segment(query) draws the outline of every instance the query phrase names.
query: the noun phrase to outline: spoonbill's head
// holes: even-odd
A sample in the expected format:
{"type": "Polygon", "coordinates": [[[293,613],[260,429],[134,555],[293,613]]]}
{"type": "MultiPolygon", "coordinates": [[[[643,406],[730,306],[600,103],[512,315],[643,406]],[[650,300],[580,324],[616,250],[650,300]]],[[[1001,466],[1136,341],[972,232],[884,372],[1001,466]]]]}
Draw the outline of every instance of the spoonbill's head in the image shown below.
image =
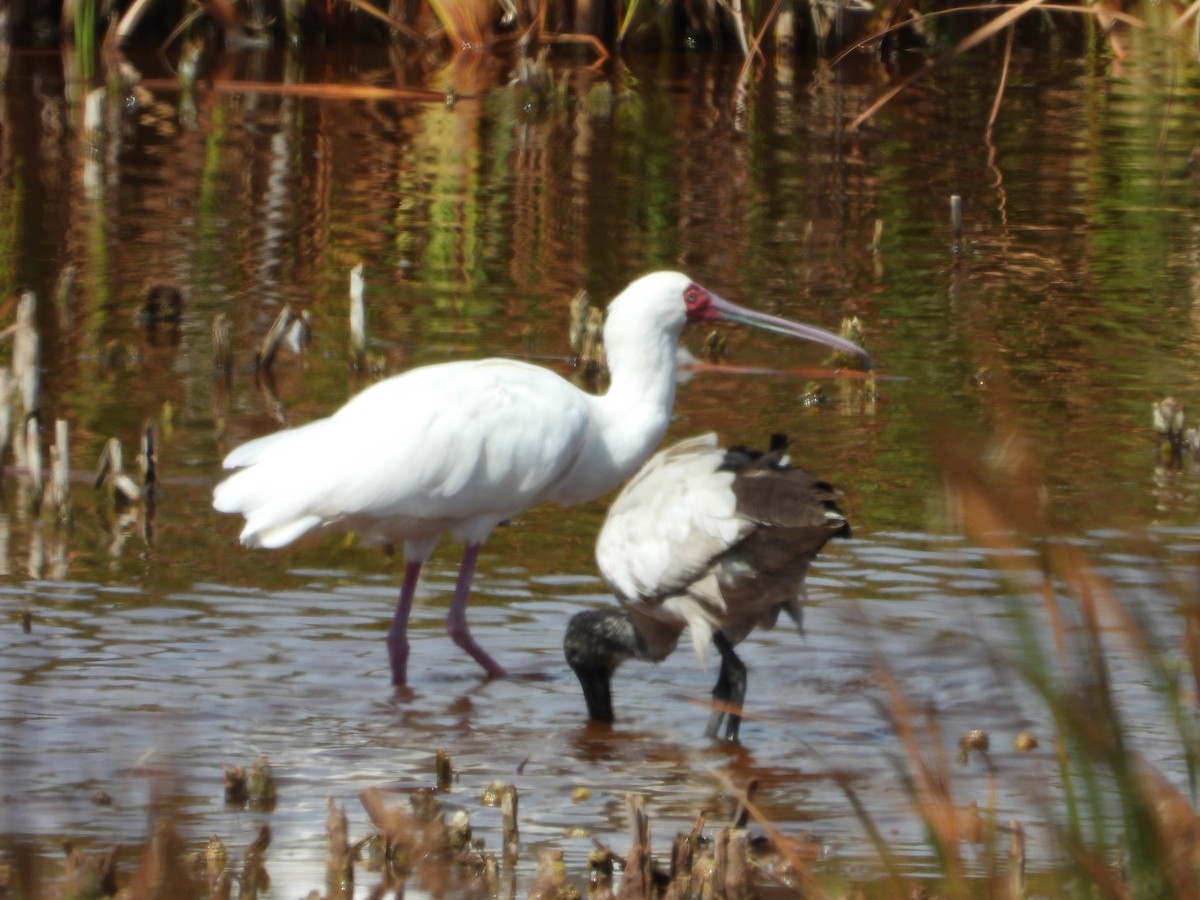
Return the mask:
{"type": "Polygon", "coordinates": [[[820,328],[748,309],[726,300],[679,272],[661,271],[643,276],[633,282],[610,303],[605,332],[605,346],[613,346],[610,331],[615,338],[624,328],[650,329],[676,339],[688,322],[732,322],[817,343],[859,357],[866,367],[870,367],[870,358],[866,351],[853,342],[820,328]]]}

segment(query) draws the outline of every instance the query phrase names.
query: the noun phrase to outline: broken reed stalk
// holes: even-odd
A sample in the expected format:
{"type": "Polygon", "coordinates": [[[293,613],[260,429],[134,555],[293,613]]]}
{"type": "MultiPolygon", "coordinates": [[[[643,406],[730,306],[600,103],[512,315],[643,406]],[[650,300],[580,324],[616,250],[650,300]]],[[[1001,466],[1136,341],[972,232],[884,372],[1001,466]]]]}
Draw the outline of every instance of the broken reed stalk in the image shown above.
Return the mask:
{"type": "Polygon", "coordinates": [[[156,425],[152,419],[147,419],[143,425],[140,450],[137,460],[142,476],[142,485],[148,501],[151,497],[157,476],[156,425]]]}
{"type": "Polygon", "coordinates": [[[37,415],[40,399],[40,341],[36,321],[37,298],[33,291],[24,291],[20,297],[17,307],[12,364],[13,372],[19,386],[25,416],[37,415]]]}
{"type": "Polygon", "coordinates": [[[228,375],[232,372],[233,363],[232,350],[232,323],[230,319],[225,313],[221,312],[215,316],[212,325],[212,346],[214,371],[228,375]]]}
{"type": "Polygon", "coordinates": [[[68,263],[61,271],[55,287],[54,296],[54,305],[58,313],[60,323],[66,328],[70,326],[75,294],[76,270],[74,265],[68,263]]]}
{"type": "Polygon", "coordinates": [[[725,884],[728,867],[730,836],[730,829],[725,825],[718,832],[714,842],[713,853],[713,863],[711,871],[711,882],[715,890],[725,884]]]}
{"type": "Polygon", "coordinates": [[[35,513],[39,510],[43,493],[42,457],[39,440],[38,423],[36,417],[31,417],[26,420],[25,435],[25,451],[26,463],[25,468],[29,481],[28,503],[30,510],[35,513]]]}
{"type": "Polygon", "coordinates": [[[69,516],[69,425],[65,419],[57,419],[55,425],[55,441],[50,450],[51,466],[51,482],[47,491],[47,504],[55,513],[60,521],[65,521],[69,516]]]}
{"type": "MultiPolygon", "coordinates": [[[[745,895],[745,868],[748,862],[744,855],[747,851],[746,842],[742,840],[742,858],[738,860],[739,851],[736,846],[735,833],[726,825],[720,829],[714,843],[714,862],[712,870],[712,895],[717,896],[724,896],[731,900],[741,900],[745,895]],[[730,886],[740,882],[741,890],[729,891],[730,886]]],[[[746,832],[739,832],[744,836],[746,832]]]]}
{"type": "Polygon", "coordinates": [[[759,781],[755,778],[751,778],[747,783],[743,793],[738,798],[738,803],[731,824],[734,829],[743,829],[747,827],[750,817],[750,811],[759,787],[759,781]]]}
{"type": "Polygon", "coordinates": [[[752,881],[752,863],[750,859],[750,835],[745,829],[729,830],[729,838],[726,844],[726,856],[723,869],[724,873],[723,881],[718,881],[714,886],[719,897],[722,889],[727,900],[748,900],[753,896],[752,881]]]}
{"type": "Polygon", "coordinates": [[[326,823],[327,846],[326,865],[326,896],[332,900],[349,900],[354,894],[354,860],[355,850],[348,838],[348,830],[347,819],[344,807],[337,804],[331,796],[328,800],[328,811],[326,823]]]}
{"type": "Polygon", "coordinates": [[[366,344],[366,327],[365,314],[363,264],[359,263],[351,269],[350,280],[350,346],[353,363],[356,368],[362,368],[365,362],[366,344]]]}
{"type": "Polygon", "coordinates": [[[452,785],[453,773],[452,765],[450,756],[445,749],[439,748],[436,755],[436,782],[438,790],[444,792],[449,791],[452,785]]]}
{"type": "Polygon", "coordinates": [[[684,885],[690,885],[695,862],[696,852],[701,840],[705,819],[703,811],[697,818],[688,834],[678,833],[673,841],[669,876],[671,885],[679,885],[681,890],[684,885]]]}
{"type": "Polygon", "coordinates": [[[518,823],[518,810],[519,800],[516,785],[506,784],[501,799],[501,810],[504,854],[507,856],[511,854],[515,855],[520,839],[518,823]]]}
{"type": "Polygon", "coordinates": [[[1025,833],[1020,822],[1013,819],[1010,823],[1010,840],[1008,852],[1008,894],[1009,900],[1025,900],[1026,895],[1025,874],[1025,833]]]}
{"type": "Polygon", "coordinates": [[[631,844],[617,896],[623,900],[650,900],[652,887],[650,847],[650,827],[643,796],[631,793],[626,795],[626,811],[629,822],[631,844]]]}
{"type": "Polygon", "coordinates": [[[142,499],[142,491],[134,480],[123,471],[123,450],[119,439],[114,437],[107,440],[99,461],[97,475],[94,481],[94,486],[97,490],[106,484],[112,485],[114,501],[119,505],[134,503],[142,499]]]}
{"type": "Polygon", "coordinates": [[[294,319],[288,331],[286,342],[295,354],[303,354],[311,342],[312,334],[312,313],[308,310],[302,310],[294,319]]]}
{"type": "Polygon", "coordinates": [[[954,235],[954,241],[956,249],[961,244],[963,229],[962,199],[960,195],[955,194],[950,197],[951,222],[954,235]]]}
{"type": "Polygon", "coordinates": [[[293,318],[293,313],[289,304],[285,304],[274,321],[256,355],[256,368],[261,371],[270,371],[279,347],[287,334],[293,318]]]}
{"type": "Polygon", "coordinates": [[[555,849],[544,849],[538,852],[537,869],[528,895],[531,900],[553,900],[580,895],[568,884],[563,851],[555,849]]]}
{"type": "Polygon", "coordinates": [[[589,852],[588,858],[589,880],[589,897],[612,897],[612,881],[614,869],[612,855],[605,850],[597,848],[589,852]]]}
{"type": "Polygon", "coordinates": [[[10,370],[0,367],[0,465],[13,442],[13,404],[15,384],[15,380],[10,370]]]}

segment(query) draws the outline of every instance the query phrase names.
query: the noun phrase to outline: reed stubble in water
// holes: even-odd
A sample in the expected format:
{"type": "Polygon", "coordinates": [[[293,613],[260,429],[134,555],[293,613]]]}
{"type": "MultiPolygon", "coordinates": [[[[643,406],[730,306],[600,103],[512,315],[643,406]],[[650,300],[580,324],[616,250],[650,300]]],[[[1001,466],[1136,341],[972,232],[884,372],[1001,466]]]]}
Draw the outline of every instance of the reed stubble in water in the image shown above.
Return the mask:
{"type": "Polygon", "coordinates": [[[362,262],[353,267],[350,274],[349,309],[350,348],[352,364],[356,369],[362,369],[366,360],[366,318],[364,294],[365,286],[362,262]]]}
{"type": "Polygon", "coordinates": [[[287,335],[294,317],[290,304],[284,304],[264,338],[255,359],[256,367],[259,371],[269,372],[273,365],[278,351],[287,335]]]}

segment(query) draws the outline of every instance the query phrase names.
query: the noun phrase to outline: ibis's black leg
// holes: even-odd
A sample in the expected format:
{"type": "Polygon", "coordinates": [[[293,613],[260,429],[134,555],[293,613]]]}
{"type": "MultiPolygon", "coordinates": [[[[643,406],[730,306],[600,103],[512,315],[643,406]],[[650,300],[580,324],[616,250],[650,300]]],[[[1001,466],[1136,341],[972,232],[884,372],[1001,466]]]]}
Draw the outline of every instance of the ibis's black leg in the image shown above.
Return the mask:
{"type": "Polygon", "coordinates": [[[723,721],[725,725],[724,740],[732,742],[737,740],[741,721],[740,712],[743,706],[747,685],[747,669],[735,652],[733,646],[720,631],[714,633],[713,639],[722,659],[718,679],[712,693],[715,707],[710,716],[707,729],[708,736],[716,739],[721,738],[720,732],[723,721]]]}

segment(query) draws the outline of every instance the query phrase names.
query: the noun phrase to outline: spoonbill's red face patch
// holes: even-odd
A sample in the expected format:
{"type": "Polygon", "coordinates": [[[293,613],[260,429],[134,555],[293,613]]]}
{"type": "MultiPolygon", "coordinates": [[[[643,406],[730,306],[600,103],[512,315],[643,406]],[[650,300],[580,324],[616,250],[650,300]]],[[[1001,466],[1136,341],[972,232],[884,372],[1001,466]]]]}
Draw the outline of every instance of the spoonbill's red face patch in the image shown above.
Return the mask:
{"type": "Polygon", "coordinates": [[[690,320],[703,320],[715,317],[711,297],[705,289],[693,283],[684,290],[684,297],[687,315],[690,320]]]}

